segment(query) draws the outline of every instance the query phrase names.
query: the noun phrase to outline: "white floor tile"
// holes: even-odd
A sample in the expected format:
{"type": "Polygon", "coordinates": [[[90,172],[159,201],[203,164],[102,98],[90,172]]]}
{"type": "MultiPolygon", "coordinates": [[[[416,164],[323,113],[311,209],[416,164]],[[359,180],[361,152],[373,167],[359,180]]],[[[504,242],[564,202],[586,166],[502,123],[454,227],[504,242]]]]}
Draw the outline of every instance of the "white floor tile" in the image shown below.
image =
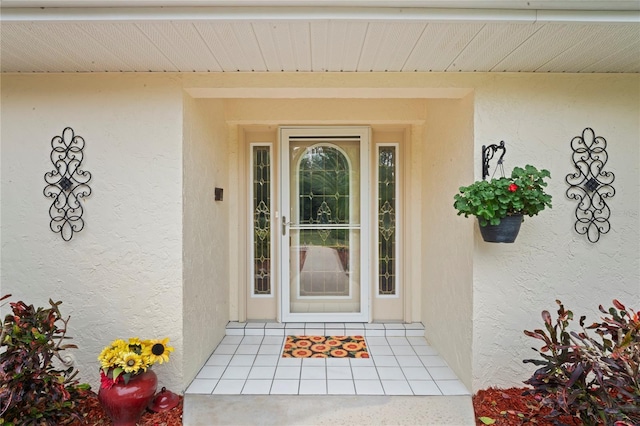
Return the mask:
{"type": "Polygon", "coordinates": [[[402,337],[392,336],[391,337],[387,337],[388,344],[391,346],[395,346],[410,345],[409,341],[406,337],[402,337]]]}
{"type": "Polygon", "coordinates": [[[248,335],[243,337],[242,341],[239,343],[242,345],[249,345],[247,344],[255,345],[259,345],[264,342],[263,341],[264,337],[262,336],[250,336],[248,335]]]}
{"type": "Polygon", "coordinates": [[[353,376],[354,380],[375,380],[379,379],[376,368],[374,367],[353,367],[353,365],[351,369],[353,376]]]}
{"type": "Polygon", "coordinates": [[[380,355],[381,356],[385,355],[388,356],[394,355],[392,350],[390,346],[386,345],[369,345],[368,348],[367,348],[371,355],[376,356],[380,355]]]}
{"type": "Polygon", "coordinates": [[[382,337],[374,336],[372,337],[365,337],[365,340],[368,346],[376,345],[379,346],[381,345],[385,346],[389,346],[389,344],[386,338],[387,337],[382,337]]]}
{"type": "Polygon", "coordinates": [[[409,384],[415,395],[442,395],[442,393],[434,381],[428,380],[409,380],[409,384]]]}
{"type": "Polygon", "coordinates": [[[257,354],[259,349],[261,345],[257,344],[240,344],[237,349],[235,354],[238,355],[257,354]]]}
{"type": "Polygon", "coordinates": [[[386,330],[404,330],[405,328],[404,324],[400,323],[385,323],[384,326],[386,330]]]}
{"type": "Polygon", "coordinates": [[[435,382],[442,392],[443,395],[468,395],[469,392],[462,382],[458,380],[436,380],[435,382]]]}
{"type": "Polygon", "coordinates": [[[276,354],[268,355],[264,355],[258,354],[255,358],[253,366],[276,366],[280,357],[276,354]]]}
{"type": "Polygon", "coordinates": [[[328,394],[333,395],[340,395],[347,394],[354,395],[355,391],[354,382],[351,380],[328,380],[327,382],[328,394]]]}
{"type": "Polygon", "coordinates": [[[377,367],[377,373],[381,380],[405,380],[405,378],[401,368],[399,367],[377,367]]]}
{"type": "Polygon", "coordinates": [[[325,324],[323,323],[306,323],[305,325],[305,329],[313,329],[315,330],[320,329],[324,330],[325,326],[325,324]]]}
{"type": "Polygon", "coordinates": [[[322,358],[303,358],[302,361],[302,365],[303,367],[308,366],[321,367],[325,367],[326,365],[326,359],[322,358]]]}
{"type": "Polygon", "coordinates": [[[229,322],[226,326],[227,329],[236,329],[241,328],[243,329],[246,325],[246,323],[240,323],[236,321],[231,321],[233,322],[229,322]]]}
{"type": "Polygon", "coordinates": [[[434,380],[455,380],[458,378],[453,371],[448,367],[428,367],[429,374],[430,374],[434,380]]]}
{"type": "Polygon", "coordinates": [[[240,354],[242,355],[235,354],[228,364],[231,366],[249,366],[253,365],[256,355],[248,355],[240,354]]]}
{"type": "Polygon", "coordinates": [[[399,330],[395,330],[391,329],[390,331],[389,329],[385,331],[385,335],[388,336],[398,337],[403,336],[403,338],[406,334],[406,331],[403,329],[399,330]]]}
{"type": "Polygon", "coordinates": [[[283,329],[287,326],[286,325],[285,323],[281,323],[269,322],[271,323],[266,323],[265,328],[268,329],[283,329]]]}
{"type": "Polygon", "coordinates": [[[418,322],[416,322],[412,323],[404,324],[406,329],[408,330],[413,329],[424,330],[424,328],[423,324],[418,322]]]}
{"type": "Polygon", "coordinates": [[[286,358],[280,357],[278,361],[278,366],[286,366],[291,367],[296,366],[300,367],[302,364],[302,358],[286,358]]]}
{"type": "Polygon", "coordinates": [[[214,355],[219,355],[234,354],[237,349],[238,345],[232,345],[220,344],[214,351],[214,355]]]}
{"type": "Polygon", "coordinates": [[[374,329],[378,329],[378,330],[382,329],[383,330],[385,328],[383,324],[379,323],[365,323],[364,325],[365,329],[370,329],[368,330],[374,329]]]}
{"type": "Polygon", "coordinates": [[[349,380],[353,379],[350,367],[345,367],[327,366],[327,380],[349,380]]]}
{"type": "Polygon", "coordinates": [[[301,380],[310,379],[326,379],[326,367],[322,366],[307,366],[303,364],[301,374],[301,380]]]}
{"type": "Polygon", "coordinates": [[[284,341],[284,337],[278,336],[265,336],[262,340],[261,344],[270,345],[283,345],[284,341]]]}
{"type": "Polygon", "coordinates": [[[410,387],[406,380],[382,380],[382,385],[384,389],[386,395],[413,395],[413,392],[410,387]]]}
{"type": "Polygon", "coordinates": [[[332,366],[338,366],[338,367],[342,366],[342,367],[346,366],[350,366],[350,362],[349,358],[325,358],[327,367],[332,366]]]}
{"type": "Polygon", "coordinates": [[[289,367],[285,366],[278,366],[275,371],[274,379],[293,379],[300,380],[301,368],[302,367],[296,366],[289,367]]]}
{"type": "Polygon", "coordinates": [[[195,378],[187,389],[185,393],[190,394],[211,394],[218,382],[218,380],[204,379],[199,379],[195,378]]]}
{"type": "Polygon", "coordinates": [[[372,358],[350,358],[349,360],[352,367],[359,367],[374,366],[374,362],[372,358]]]}
{"type": "Polygon", "coordinates": [[[217,354],[213,354],[206,363],[206,365],[224,365],[224,366],[228,365],[233,356],[234,355],[228,354],[223,354],[225,355],[217,354]]]}
{"type": "MultiPolygon", "coordinates": [[[[416,355],[416,354],[412,346],[408,345],[409,346],[402,345],[404,346],[392,346],[391,348],[394,355],[399,356],[416,355]]],[[[239,353],[241,352],[236,352],[239,353]]]]}
{"type": "Polygon", "coordinates": [[[405,367],[421,367],[423,366],[418,356],[414,355],[410,355],[408,356],[396,356],[397,361],[400,366],[405,367]]]}
{"type": "Polygon", "coordinates": [[[429,356],[419,356],[420,359],[425,367],[447,367],[447,365],[445,361],[439,356],[427,355],[429,356]]]}
{"type": "Polygon", "coordinates": [[[299,380],[281,380],[277,379],[273,381],[270,393],[273,394],[298,394],[299,386],[299,380]]]}
{"type": "Polygon", "coordinates": [[[204,366],[196,376],[197,379],[220,379],[224,372],[227,367],[225,366],[204,366]]]}
{"type": "Polygon", "coordinates": [[[428,342],[426,340],[423,336],[418,337],[414,336],[409,336],[411,337],[407,337],[407,339],[410,343],[411,345],[416,346],[428,346],[428,342]]]}
{"type": "Polygon", "coordinates": [[[276,366],[255,366],[252,367],[248,376],[248,380],[266,379],[273,380],[275,374],[276,366]]]}
{"type": "Polygon", "coordinates": [[[299,394],[309,394],[322,395],[327,394],[327,384],[326,380],[304,380],[304,379],[300,381],[299,394]]]}
{"type": "Polygon", "coordinates": [[[433,356],[438,355],[438,353],[436,349],[430,346],[413,346],[413,348],[416,353],[417,354],[421,356],[433,356]]]}
{"type": "Polygon", "coordinates": [[[324,394],[395,395],[459,395],[470,394],[467,389],[423,336],[424,329],[421,323],[402,324],[322,323],[263,323],[236,323],[227,328],[227,334],[185,392],[207,394],[295,394],[320,395],[324,394]],[[281,358],[285,335],[352,335],[365,334],[370,358],[281,358]],[[398,331],[407,335],[393,336],[398,331]]]}
{"type": "Polygon", "coordinates": [[[221,378],[223,380],[246,380],[252,367],[246,366],[231,366],[226,368],[221,378]]]}
{"type": "Polygon", "coordinates": [[[282,346],[280,345],[261,345],[259,349],[258,354],[264,355],[273,354],[281,354],[282,350],[282,346]]]}
{"type": "Polygon", "coordinates": [[[428,372],[426,368],[422,367],[403,367],[402,370],[407,380],[432,380],[432,379],[428,372]]]}
{"type": "Polygon", "coordinates": [[[361,395],[384,395],[384,390],[380,380],[356,380],[354,381],[356,392],[356,394],[361,395]]]}
{"type": "Polygon", "coordinates": [[[395,356],[373,356],[374,363],[376,367],[387,366],[399,366],[398,361],[397,361],[395,356]]]}
{"type": "Polygon", "coordinates": [[[236,395],[240,395],[245,382],[245,380],[220,380],[214,389],[212,393],[215,394],[232,394],[236,395]]]}
{"type": "Polygon", "coordinates": [[[243,336],[232,336],[228,335],[224,337],[220,343],[223,344],[240,344],[243,339],[243,336]]]}
{"type": "Polygon", "coordinates": [[[242,390],[242,394],[269,394],[271,389],[272,384],[272,380],[254,380],[249,379],[246,382],[242,390]]]}

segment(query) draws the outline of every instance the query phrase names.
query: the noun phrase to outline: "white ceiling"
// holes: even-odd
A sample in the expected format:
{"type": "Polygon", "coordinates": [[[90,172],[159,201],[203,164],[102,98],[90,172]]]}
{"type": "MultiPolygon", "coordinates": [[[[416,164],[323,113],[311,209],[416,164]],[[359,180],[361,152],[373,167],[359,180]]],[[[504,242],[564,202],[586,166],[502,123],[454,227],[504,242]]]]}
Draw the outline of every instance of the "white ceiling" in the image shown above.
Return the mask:
{"type": "Polygon", "coordinates": [[[104,8],[104,2],[88,0],[48,1],[30,1],[29,5],[54,5],[58,7],[26,8],[23,0],[4,0],[0,12],[0,71],[5,72],[251,72],[311,71],[470,72],[615,72],[640,73],[640,3],[636,1],[557,1],[568,10],[554,10],[548,1],[458,1],[449,2],[424,0],[368,1],[344,1],[351,7],[321,6],[336,2],[317,0],[264,1],[234,0],[239,7],[227,7],[228,2],[199,0],[181,2],[199,7],[174,7],[175,1],[154,2],[110,1],[120,7],[104,8]],[[433,8],[443,3],[460,6],[475,4],[476,8],[433,8]],[[420,6],[407,8],[385,7],[389,4],[420,6]],[[510,7],[506,9],[487,8],[499,4],[510,7]],[[289,7],[264,5],[280,3],[293,5],[289,7]],[[540,9],[529,9],[531,2],[540,9]],[[143,3],[149,7],[130,7],[143,3]]]}

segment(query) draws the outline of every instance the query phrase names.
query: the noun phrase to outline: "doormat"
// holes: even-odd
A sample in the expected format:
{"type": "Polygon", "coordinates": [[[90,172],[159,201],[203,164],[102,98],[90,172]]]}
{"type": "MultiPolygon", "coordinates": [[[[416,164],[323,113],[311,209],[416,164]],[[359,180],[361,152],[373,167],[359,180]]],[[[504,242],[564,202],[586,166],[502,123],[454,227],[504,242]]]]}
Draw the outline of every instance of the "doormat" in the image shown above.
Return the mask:
{"type": "Polygon", "coordinates": [[[369,358],[365,340],[363,336],[317,336],[291,335],[287,337],[284,347],[282,357],[287,358],[369,358]]]}

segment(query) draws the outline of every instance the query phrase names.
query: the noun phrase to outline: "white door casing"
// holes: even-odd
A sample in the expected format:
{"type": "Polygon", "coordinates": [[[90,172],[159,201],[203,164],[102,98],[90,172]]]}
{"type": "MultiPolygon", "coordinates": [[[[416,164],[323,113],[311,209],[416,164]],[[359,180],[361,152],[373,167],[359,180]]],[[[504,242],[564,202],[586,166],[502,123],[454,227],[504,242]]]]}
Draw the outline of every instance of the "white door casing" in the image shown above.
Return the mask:
{"type": "Polygon", "coordinates": [[[281,127],[279,131],[280,145],[281,189],[279,222],[281,271],[280,277],[281,321],[322,322],[369,322],[370,292],[370,220],[368,211],[370,191],[369,158],[371,135],[370,127],[281,127]]]}

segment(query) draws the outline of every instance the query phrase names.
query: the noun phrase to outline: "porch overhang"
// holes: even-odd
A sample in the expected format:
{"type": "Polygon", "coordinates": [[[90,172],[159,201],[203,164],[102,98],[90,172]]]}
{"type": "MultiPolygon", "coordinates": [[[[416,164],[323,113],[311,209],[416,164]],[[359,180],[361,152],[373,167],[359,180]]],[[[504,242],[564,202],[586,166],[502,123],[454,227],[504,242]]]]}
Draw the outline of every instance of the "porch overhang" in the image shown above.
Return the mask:
{"type": "Polygon", "coordinates": [[[280,1],[240,0],[233,1],[95,1],[91,0],[43,1],[8,0],[3,2],[1,17],[2,72],[557,72],[590,73],[601,72],[640,73],[640,5],[634,1],[441,1],[425,0],[403,1],[342,1],[302,0],[280,1]]]}

